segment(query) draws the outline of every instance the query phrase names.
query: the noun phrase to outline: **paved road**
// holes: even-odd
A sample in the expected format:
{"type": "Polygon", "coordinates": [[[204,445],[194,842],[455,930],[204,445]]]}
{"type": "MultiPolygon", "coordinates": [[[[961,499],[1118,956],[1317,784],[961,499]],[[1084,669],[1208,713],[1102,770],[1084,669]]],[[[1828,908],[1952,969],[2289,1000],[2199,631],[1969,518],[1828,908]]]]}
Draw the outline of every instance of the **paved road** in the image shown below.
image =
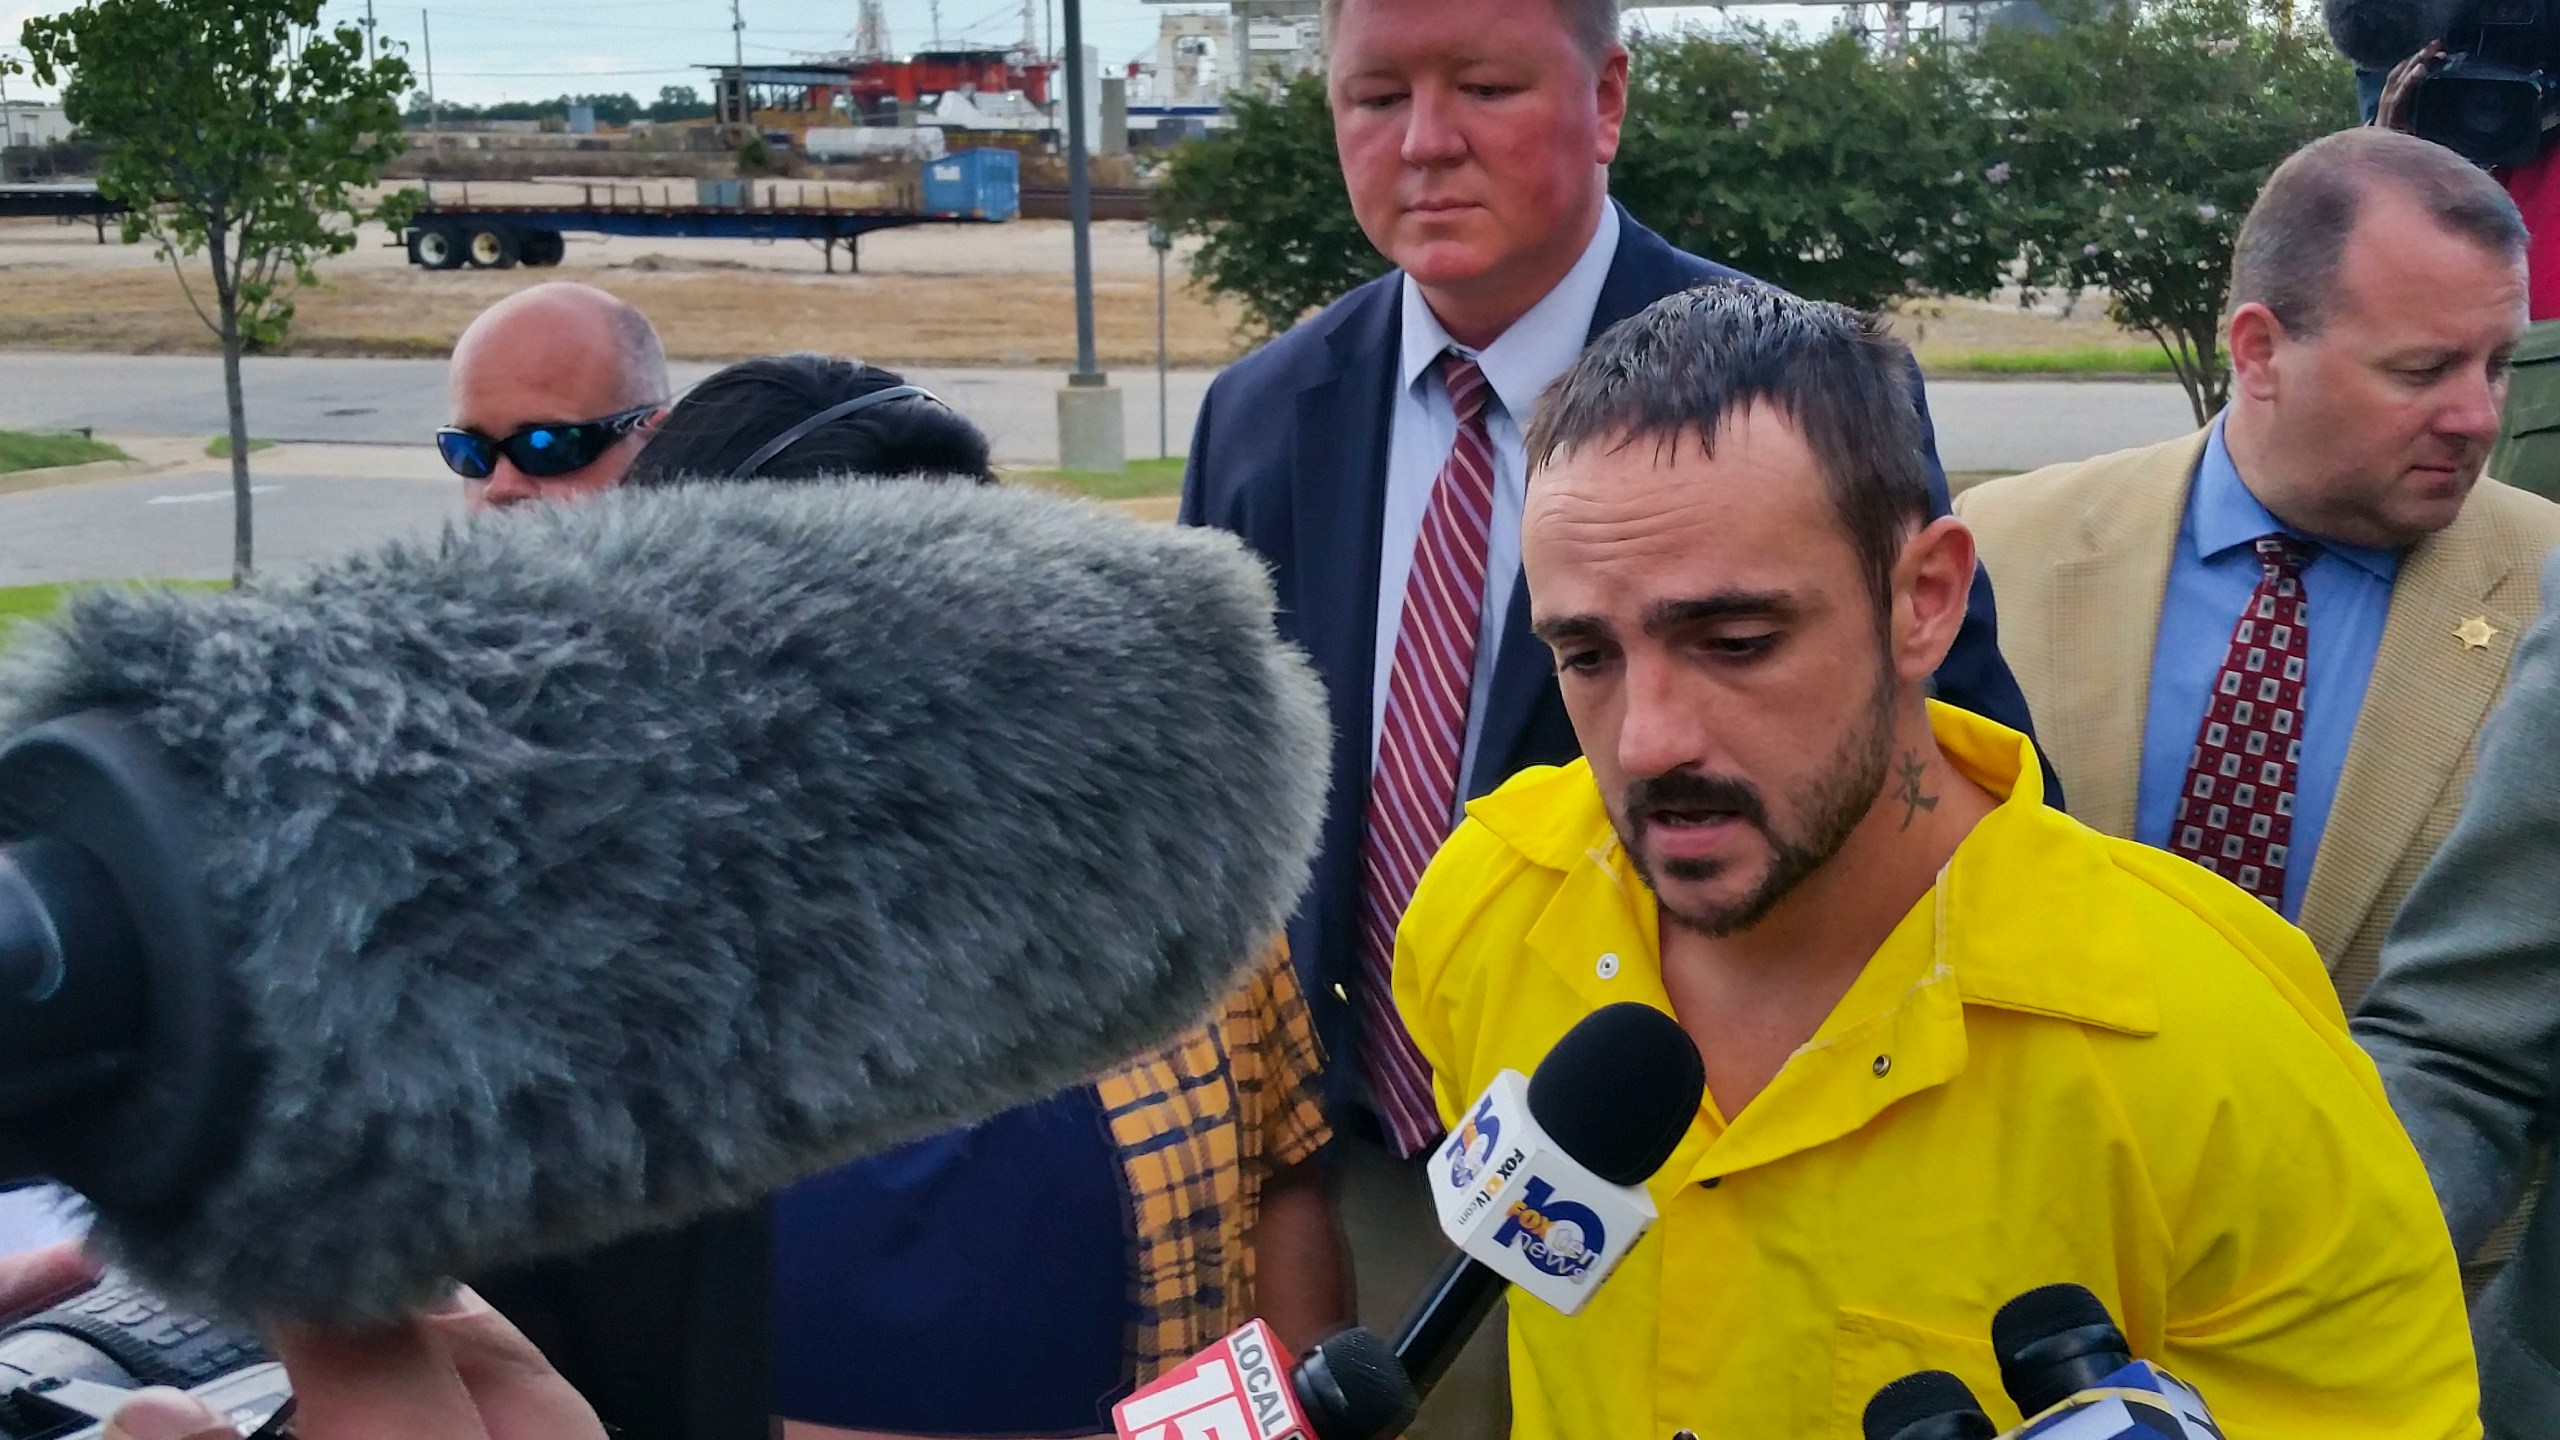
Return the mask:
{"type": "MultiPolygon", "coordinates": [[[[133,478],[103,480],[0,495],[0,586],[72,580],[156,577],[217,579],[229,576],[232,514],[228,462],[201,460],[133,478]]],[[[462,510],[459,483],[428,453],[386,446],[288,446],[252,457],[258,566],[268,572],[291,570],[362,545],[398,537],[429,538],[462,510]]]]}
{"type": "MultiPolygon", "coordinates": [[[[0,585],[137,576],[218,577],[229,573],[228,466],[201,458],[195,444],[223,429],[219,362],[199,358],[0,353],[0,428],[91,427],[107,435],[188,437],[136,448],[186,460],[153,473],[0,496],[0,585]]],[[[459,488],[423,440],[442,419],[443,365],[437,361],[286,359],[251,360],[247,368],[253,433],[289,443],[256,456],[258,559],[263,570],[286,569],[394,536],[429,536],[460,511],[459,488]]],[[[1944,382],[1930,387],[1942,455],[1950,470],[2015,470],[2175,436],[2191,424],[2182,394],[2175,386],[2134,383],[1944,382]]],[[[914,375],[985,425],[1003,462],[1037,465],[1054,461],[1053,373],[989,370],[920,370],[914,375]]],[[[1153,376],[1130,376],[1129,417],[1134,452],[1153,453],[1153,376]]],[[[1210,372],[1181,372],[1172,377],[1172,435],[1180,447],[1210,372]]],[[[698,378],[709,366],[677,366],[679,384],[698,378]]]]}
{"type": "MultiPolygon", "coordinates": [[[[216,435],[228,428],[219,361],[212,358],[0,352],[0,429],[90,428],[110,435],[216,435]]],[[[432,431],[447,420],[443,361],[280,357],[244,361],[244,383],[251,434],[280,441],[425,445],[432,431]]],[[[986,428],[998,462],[1016,465],[1053,465],[1056,454],[1055,392],[1065,375],[1046,371],[928,368],[906,372],[986,428]]],[[[1157,454],[1156,377],[1149,371],[1114,374],[1123,389],[1129,452],[1135,457],[1157,454]]],[[[1170,442],[1180,454],[1212,371],[1179,371],[1170,376],[1170,442]]],[[[674,383],[688,385],[717,367],[697,362],[671,366],[674,383]]]]}
{"type": "MultiPolygon", "coordinates": [[[[1949,381],[1928,387],[1942,458],[1951,470],[2017,470],[2169,438],[2192,427],[2184,395],[2175,385],[2131,382],[1949,381]]],[[[0,352],[0,428],[90,427],[108,434],[215,435],[225,427],[219,362],[199,357],[141,357],[0,352]]],[[[442,362],[283,357],[251,360],[245,366],[251,432],[279,440],[419,445],[445,417],[442,362]]],[[[1064,377],[1056,372],[994,369],[918,369],[911,377],[944,396],[987,429],[1001,463],[1032,465],[1055,463],[1054,392],[1064,377]]],[[[1130,452],[1155,454],[1156,388],[1152,372],[1123,372],[1113,378],[1124,389],[1130,452]]],[[[1171,376],[1170,433],[1178,454],[1212,372],[1180,370],[1171,376]]],[[[676,365],[677,384],[691,383],[712,367],[676,365]]]]}

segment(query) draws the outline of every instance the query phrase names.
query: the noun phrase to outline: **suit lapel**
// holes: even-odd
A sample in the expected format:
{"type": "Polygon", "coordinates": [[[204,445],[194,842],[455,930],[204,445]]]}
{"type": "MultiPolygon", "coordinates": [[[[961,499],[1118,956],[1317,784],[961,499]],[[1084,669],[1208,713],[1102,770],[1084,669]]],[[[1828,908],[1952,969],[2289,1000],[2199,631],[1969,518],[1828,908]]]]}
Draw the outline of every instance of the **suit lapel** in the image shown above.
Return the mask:
{"type": "Polygon", "coordinates": [[[2083,516],[2083,548],[2056,563],[2051,614],[2046,620],[2041,668],[2048,677],[2078,676],[2069,684],[2048,684],[2049,713],[2039,713],[2038,738],[2051,752],[2077,817],[2104,834],[2129,838],[2134,832],[2150,674],[2168,573],[2204,436],[2201,432],[2185,441],[2153,447],[2126,458],[2083,516]]]}
{"type": "Polygon", "coordinates": [[[2468,504],[2446,530],[2410,550],[2398,574],[2372,675],[2305,895],[2300,922],[2321,955],[2335,963],[2363,927],[2383,888],[2460,764],[2501,688],[2521,622],[2485,603],[2508,569],[2491,537],[2487,506],[2468,504]],[[2455,637],[2456,628],[2474,616],[2484,616],[2497,631],[2486,649],[2467,646],[2455,637]]]}
{"type": "MultiPolygon", "coordinates": [[[[1514,582],[1473,772],[1464,788],[1470,796],[1488,793],[1516,769],[1522,746],[1542,700],[1556,687],[1548,648],[1531,633],[1531,606],[1524,572],[1514,582]]],[[[1594,309],[1585,347],[1611,326],[1684,285],[1677,267],[1678,253],[1620,208],[1618,246],[1594,309]]]]}
{"type": "Polygon", "coordinates": [[[1321,601],[1301,607],[1303,613],[1336,615],[1337,625],[1301,627],[1301,637],[1322,674],[1330,677],[1336,731],[1337,784],[1365,787],[1370,736],[1379,572],[1399,317],[1399,284],[1392,273],[1370,289],[1327,339],[1335,364],[1297,393],[1293,432],[1299,481],[1291,490],[1299,591],[1321,601]]]}

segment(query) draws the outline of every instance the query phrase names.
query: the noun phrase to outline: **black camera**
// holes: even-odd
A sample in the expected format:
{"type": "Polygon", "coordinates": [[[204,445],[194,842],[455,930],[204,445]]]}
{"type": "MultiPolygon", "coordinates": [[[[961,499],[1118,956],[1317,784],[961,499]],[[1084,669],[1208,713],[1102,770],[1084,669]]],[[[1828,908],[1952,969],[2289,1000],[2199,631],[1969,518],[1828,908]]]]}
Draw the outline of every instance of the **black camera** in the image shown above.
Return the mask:
{"type": "Polygon", "coordinates": [[[256,1341],[171,1305],[112,1272],[95,1287],[0,1330],[0,1440],[90,1440],[133,1390],[166,1385],[191,1392],[243,1436],[274,1440],[290,1435],[289,1387],[284,1370],[256,1341]]]}
{"type": "Polygon", "coordinates": [[[2418,136],[2446,146],[2481,166],[2511,166],[2529,162],[2541,149],[2547,128],[2560,121],[2560,81],[2549,68],[2560,61],[2560,0],[2481,0],[2463,9],[2444,39],[2449,58],[2419,83],[2413,98],[2412,128],[2418,136]]]}

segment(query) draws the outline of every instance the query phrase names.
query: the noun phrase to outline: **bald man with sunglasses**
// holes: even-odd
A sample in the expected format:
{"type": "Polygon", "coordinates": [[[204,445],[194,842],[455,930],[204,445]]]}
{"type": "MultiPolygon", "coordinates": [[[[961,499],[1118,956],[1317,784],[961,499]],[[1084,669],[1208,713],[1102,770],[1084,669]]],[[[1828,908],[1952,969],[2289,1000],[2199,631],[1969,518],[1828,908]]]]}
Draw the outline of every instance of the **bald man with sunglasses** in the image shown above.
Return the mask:
{"type": "Polygon", "coordinates": [[[481,313],[458,341],[448,370],[452,423],[437,432],[438,449],[449,467],[464,480],[467,503],[474,509],[573,498],[613,487],[621,480],[668,408],[669,388],[664,350],[651,323],[633,306],[597,288],[570,282],[551,282],[516,293],[481,313]]]}

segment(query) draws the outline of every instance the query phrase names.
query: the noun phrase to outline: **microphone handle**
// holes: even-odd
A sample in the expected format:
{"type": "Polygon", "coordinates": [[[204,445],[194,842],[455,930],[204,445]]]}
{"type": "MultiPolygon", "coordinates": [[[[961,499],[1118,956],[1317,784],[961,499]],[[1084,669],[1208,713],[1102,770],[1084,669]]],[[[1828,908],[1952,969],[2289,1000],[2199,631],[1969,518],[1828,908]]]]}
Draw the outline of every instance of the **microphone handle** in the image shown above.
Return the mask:
{"type": "Polygon", "coordinates": [[[1497,1272],[1459,1251],[1452,1254],[1424,1291],[1398,1332],[1393,1352],[1420,1396],[1427,1396],[1505,1292],[1509,1283],[1497,1272]]]}

